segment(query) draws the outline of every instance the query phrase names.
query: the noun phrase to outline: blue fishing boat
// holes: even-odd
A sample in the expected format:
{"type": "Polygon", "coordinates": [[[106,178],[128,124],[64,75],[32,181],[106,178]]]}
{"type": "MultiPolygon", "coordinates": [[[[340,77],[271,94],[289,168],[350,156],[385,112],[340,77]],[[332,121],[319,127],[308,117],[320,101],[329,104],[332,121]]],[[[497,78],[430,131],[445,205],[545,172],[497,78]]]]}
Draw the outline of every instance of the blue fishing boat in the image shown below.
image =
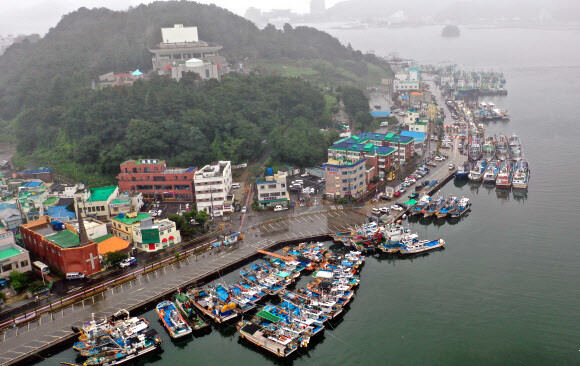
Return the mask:
{"type": "Polygon", "coordinates": [[[176,339],[183,337],[192,333],[192,329],[187,323],[178,310],[175,305],[172,301],[164,301],[159,303],[156,307],[156,311],[160,319],[172,338],[176,339]]]}
{"type": "Polygon", "coordinates": [[[465,164],[459,165],[459,166],[455,173],[454,172],[455,179],[467,179],[470,171],[470,164],[467,162],[463,163],[465,164]]]}
{"type": "Polygon", "coordinates": [[[455,208],[450,212],[450,217],[453,218],[457,218],[461,217],[470,210],[471,206],[471,203],[468,198],[461,198],[459,202],[455,208]]]}

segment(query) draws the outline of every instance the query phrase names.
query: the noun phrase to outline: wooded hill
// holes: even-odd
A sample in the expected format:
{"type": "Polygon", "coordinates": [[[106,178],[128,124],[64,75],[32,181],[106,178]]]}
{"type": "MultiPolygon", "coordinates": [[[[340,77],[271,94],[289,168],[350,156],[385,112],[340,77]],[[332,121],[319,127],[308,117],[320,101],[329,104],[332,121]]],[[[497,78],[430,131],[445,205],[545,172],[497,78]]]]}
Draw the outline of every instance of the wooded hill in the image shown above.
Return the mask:
{"type": "Polygon", "coordinates": [[[160,2],[136,7],[124,12],[82,8],[66,16],[37,43],[25,42],[11,46],[0,58],[0,118],[9,122],[18,139],[17,163],[53,164],[60,171],[79,179],[91,172],[110,178],[114,176],[121,160],[139,157],[155,157],[167,159],[172,165],[201,165],[217,158],[239,162],[256,157],[263,141],[275,130],[282,146],[273,147],[272,154],[278,161],[304,166],[322,161],[331,138],[320,133],[318,129],[331,123],[329,108],[320,89],[302,80],[252,74],[247,76],[233,75],[224,77],[221,83],[215,80],[204,82],[190,78],[178,82],[165,78],[155,78],[150,81],[138,82],[133,86],[94,91],[90,89],[91,79],[110,71],[151,70],[151,56],[147,48],[161,42],[160,28],[180,24],[198,27],[199,39],[224,45],[221,53],[231,62],[244,59],[263,60],[274,63],[278,60],[315,60],[365,78],[372,64],[373,73],[380,69],[387,75],[390,71],[388,64],[372,55],[364,55],[340,44],[338,40],[314,28],[285,26],[282,31],[269,26],[261,31],[251,22],[217,6],[183,2],[160,2]]]}

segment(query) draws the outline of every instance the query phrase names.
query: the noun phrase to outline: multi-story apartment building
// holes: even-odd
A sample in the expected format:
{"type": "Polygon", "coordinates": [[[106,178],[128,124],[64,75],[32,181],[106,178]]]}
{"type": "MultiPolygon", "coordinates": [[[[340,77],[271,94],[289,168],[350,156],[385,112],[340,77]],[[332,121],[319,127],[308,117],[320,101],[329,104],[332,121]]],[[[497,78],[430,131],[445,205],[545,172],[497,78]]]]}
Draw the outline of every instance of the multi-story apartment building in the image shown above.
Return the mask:
{"type": "Polygon", "coordinates": [[[232,186],[231,161],[219,161],[206,166],[196,172],[194,176],[196,204],[198,210],[204,210],[212,216],[220,216],[228,212],[233,212],[233,200],[228,200],[228,194],[232,186]]]}
{"type": "Polygon", "coordinates": [[[323,164],[325,171],[326,194],[335,198],[341,198],[348,197],[357,198],[363,195],[366,191],[367,184],[366,179],[366,175],[365,158],[360,158],[351,160],[343,159],[329,159],[327,163],[323,164]]]}
{"type": "Polygon", "coordinates": [[[287,208],[289,201],[289,197],[287,183],[287,175],[279,173],[275,174],[267,175],[265,177],[257,178],[257,183],[256,183],[258,195],[258,204],[263,207],[281,205],[287,208]]]}
{"type": "Polygon", "coordinates": [[[139,192],[143,194],[143,198],[155,200],[159,199],[186,202],[192,202],[193,198],[194,181],[194,177],[197,167],[181,168],[167,168],[165,161],[156,159],[139,159],[126,161],[120,164],[120,172],[118,176],[120,192],[139,192]]]}

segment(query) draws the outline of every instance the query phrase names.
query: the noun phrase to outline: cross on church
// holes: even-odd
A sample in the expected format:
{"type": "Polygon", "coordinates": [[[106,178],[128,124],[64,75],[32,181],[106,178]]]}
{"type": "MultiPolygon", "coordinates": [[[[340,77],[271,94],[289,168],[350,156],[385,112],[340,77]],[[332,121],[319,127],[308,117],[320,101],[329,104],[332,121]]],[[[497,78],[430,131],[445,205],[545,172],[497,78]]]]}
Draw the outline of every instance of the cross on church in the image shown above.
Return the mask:
{"type": "Polygon", "coordinates": [[[89,256],[89,259],[86,260],[86,262],[91,262],[92,267],[93,271],[95,269],[95,265],[94,261],[100,257],[96,256],[93,256],[95,255],[91,252],[89,256]]]}

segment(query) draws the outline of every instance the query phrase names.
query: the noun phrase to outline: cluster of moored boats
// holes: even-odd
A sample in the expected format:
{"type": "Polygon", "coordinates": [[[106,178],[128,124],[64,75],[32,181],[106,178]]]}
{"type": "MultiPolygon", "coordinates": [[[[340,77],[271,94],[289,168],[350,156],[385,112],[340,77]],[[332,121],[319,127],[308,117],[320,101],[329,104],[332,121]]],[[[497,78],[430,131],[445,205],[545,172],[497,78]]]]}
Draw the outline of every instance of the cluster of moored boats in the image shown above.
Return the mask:
{"type": "MultiPolygon", "coordinates": [[[[201,287],[193,287],[176,292],[171,299],[160,302],[156,307],[156,312],[171,338],[177,339],[210,328],[209,320],[218,325],[239,319],[236,326],[241,338],[279,357],[286,357],[303,347],[308,347],[312,338],[323,332],[327,323],[341,314],[353,298],[355,288],[360,282],[358,272],[364,261],[363,251],[351,251],[340,254],[330,251],[323,243],[303,243],[296,247],[285,248],[282,255],[261,251],[267,257],[241,270],[239,282],[229,286],[220,282],[201,287]],[[305,272],[311,273],[313,278],[305,287],[293,290],[288,289],[305,272]],[[262,304],[265,299],[273,296],[279,297],[280,301],[275,304],[262,304]]],[[[93,319],[82,326],[72,328],[80,335],[73,347],[82,357],[86,357],[85,366],[118,365],[137,358],[159,348],[162,342],[157,333],[144,318],[131,317],[125,309],[108,318],[93,319]]],[[[441,247],[445,244],[442,239],[430,240],[418,240],[418,235],[399,225],[380,225],[372,223],[354,230],[348,237],[353,240],[352,246],[369,249],[358,240],[365,238],[368,243],[373,242],[374,248],[388,253],[415,254],[441,247]]],[[[344,243],[347,236],[336,235],[336,239],[344,243]]]]}
{"type": "Polygon", "coordinates": [[[482,145],[478,139],[474,139],[470,142],[468,153],[469,161],[459,167],[455,173],[456,179],[463,179],[468,178],[473,181],[481,181],[488,183],[495,184],[497,188],[504,188],[527,189],[530,176],[530,171],[528,163],[524,156],[519,137],[514,134],[509,139],[503,136],[486,138],[482,145]]]}
{"type": "Polygon", "coordinates": [[[74,343],[73,347],[82,357],[86,357],[84,366],[96,366],[101,365],[105,366],[122,364],[158,349],[162,342],[157,333],[154,329],[150,329],[149,324],[144,318],[130,317],[128,312],[123,309],[109,318],[93,319],[80,327],[73,327],[73,330],[79,333],[78,341],[74,343]]]}
{"type": "Polygon", "coordinates": [[[336,233],[331,235],[335,241],[340,241],[346,246],[350,246],[364,253],[368,253],[379,250],[389,254],[411,255],[423,253],[443,247],[445,243],[444,239],[420,240],[417,234],[412,234],[409,229],[404,227],[399,224],[386,224],[384,225],[372,222],[348,231],[336,233]]]}
{"type": "Polygon", "coordinates": [[[352,251],[343,255],[330,252],[326,253],[322,262],[317,264],[317,269],[313,274],[314,279],[303,288],[292,291],[285,289],[278,293],[281,301],[278,305],[266,305],[249,320],[242,320],[237,324],[237,328],[242,338],[280,357],[287,357],[301,347],[307,347],[314,336],[323,332],[326,323],[335,318],[343,312],[345,306],[353,299],[354,289],[360,282],[357,272],[365,259],[360,252],[352,251]]]}

